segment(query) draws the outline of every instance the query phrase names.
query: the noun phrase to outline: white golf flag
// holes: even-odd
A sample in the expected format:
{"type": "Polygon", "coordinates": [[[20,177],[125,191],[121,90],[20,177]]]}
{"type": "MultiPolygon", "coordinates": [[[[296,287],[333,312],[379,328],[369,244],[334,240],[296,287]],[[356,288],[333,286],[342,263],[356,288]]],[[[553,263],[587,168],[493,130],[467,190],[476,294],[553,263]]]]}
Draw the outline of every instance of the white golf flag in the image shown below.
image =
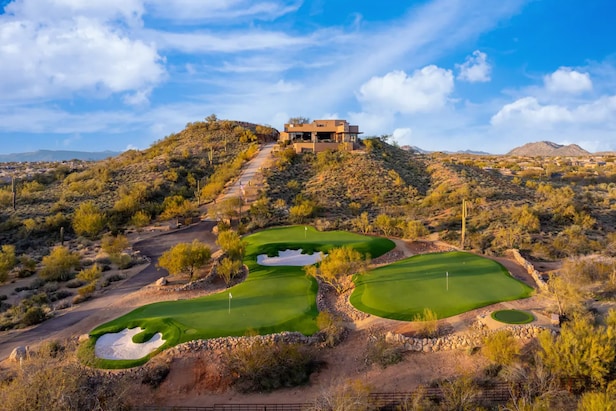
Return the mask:
{"type": "Polygon", "coordinates": [[[229,291],[229,299],[232,299],[232,295],[229,291]]]}

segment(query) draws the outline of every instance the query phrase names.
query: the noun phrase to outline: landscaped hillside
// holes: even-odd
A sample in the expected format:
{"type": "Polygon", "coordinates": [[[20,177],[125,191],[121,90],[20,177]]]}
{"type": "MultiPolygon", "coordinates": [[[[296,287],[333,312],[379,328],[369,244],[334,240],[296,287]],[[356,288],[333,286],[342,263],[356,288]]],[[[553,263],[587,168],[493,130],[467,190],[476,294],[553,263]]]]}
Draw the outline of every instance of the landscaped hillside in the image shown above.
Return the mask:
{"type": "Polygon", "coordinates": [[[236,175],[244,161],[256,152],[251,146],[259,139],[255,132],[259,132],[262,139],[271,135],[273,129],[259,126],[252,130],[230,121],[219,121],[212,115],[204,122],[191,123],[182,131],[155,142],[150,148],[142,151],[130,150],[117,157],[85,165],[78,169],[69,165],[58,163],[46,172],[17,180],[15,186],[16,202],[14,211],[12,205],[12,188],[10,184],[0,187],[0,244],[15,244],[22,251],[42,245],[52,244],[59,240],[60,227],[64,227],[66,235],[70,236],[73,229],[73,216],[76,210],[86,204],[94,203],[90,209],[104,214],[104,225],[94,232],[85,233],[87,237],[93,237],[105,230],[118,231],[130,225],[142,226],[161,215],[164,219],[197,215],[196,205],[200,202],[212,200],[223,187],[225,183],[236,175]]]}

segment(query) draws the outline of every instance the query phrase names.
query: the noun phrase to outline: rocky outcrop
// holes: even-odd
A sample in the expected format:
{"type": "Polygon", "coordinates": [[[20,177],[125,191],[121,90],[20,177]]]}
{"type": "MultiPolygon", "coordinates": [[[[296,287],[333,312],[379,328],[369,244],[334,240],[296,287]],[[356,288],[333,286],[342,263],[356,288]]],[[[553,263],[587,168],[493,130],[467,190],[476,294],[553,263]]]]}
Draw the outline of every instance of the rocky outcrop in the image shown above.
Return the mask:
{"type": "Polygon", "coordinates": [[[9,360],[14,362],[18,362],[27,358],[29,354],[29,350],[27,346],[17,346],[19,347],[15,347],[9,356],[9,360]]]}

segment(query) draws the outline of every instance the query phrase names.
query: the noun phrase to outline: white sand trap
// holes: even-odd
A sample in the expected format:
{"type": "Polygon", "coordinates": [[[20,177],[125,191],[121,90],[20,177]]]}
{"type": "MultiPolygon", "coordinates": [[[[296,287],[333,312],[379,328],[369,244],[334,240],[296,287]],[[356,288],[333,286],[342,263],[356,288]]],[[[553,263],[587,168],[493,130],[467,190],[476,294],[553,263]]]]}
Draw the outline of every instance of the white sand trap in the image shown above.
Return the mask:
{"type": "Polygon", "coordinates": [[[119,360],[133,360],[142,358],[149,354],[164,344],[161,333],[156,333],[149,341],[139,344],[133,343],[132,338],[144,330],[139,327],[131,329],[125,329],[118,333],[107,333],[98,338],[95,345],[95,356],[102,359],[119,360]]]}
{"type": "Polygon", "coordinates": [[[269,257],[265,254],[257,255],[257,264],[265,266],[304,266],[314,264],[321,261],[321,260],[328,255],[322,253],[302,254],[302,250],[292,250],[288,249],[283,251],[279,251],[279,255],[275,257],[269,257]]]}

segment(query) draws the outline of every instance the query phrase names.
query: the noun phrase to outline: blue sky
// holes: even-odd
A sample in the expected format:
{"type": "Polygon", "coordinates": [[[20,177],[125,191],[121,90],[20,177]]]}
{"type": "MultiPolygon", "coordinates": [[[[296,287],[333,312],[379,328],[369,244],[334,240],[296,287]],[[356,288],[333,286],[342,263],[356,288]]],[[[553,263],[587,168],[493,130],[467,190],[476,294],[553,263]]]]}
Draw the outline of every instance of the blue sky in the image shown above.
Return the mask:
{"type": "Polygon", "coordinates": [[[154,142],[214,113],[220,118],[257,122],[281,129],[289,117],[342,118],[360,126],[365,135],[392,134],[397,142],[432,150],[481,150],[500,154],[524,143],[545,140],[564,144],[575,143],[590,151],[616,150],[616,3],[611,0],[426,0],[422,1],[314,0],[0,0],[0,133],[0,153],[53,149],[98,151],[148,147],[154,142]]]}

